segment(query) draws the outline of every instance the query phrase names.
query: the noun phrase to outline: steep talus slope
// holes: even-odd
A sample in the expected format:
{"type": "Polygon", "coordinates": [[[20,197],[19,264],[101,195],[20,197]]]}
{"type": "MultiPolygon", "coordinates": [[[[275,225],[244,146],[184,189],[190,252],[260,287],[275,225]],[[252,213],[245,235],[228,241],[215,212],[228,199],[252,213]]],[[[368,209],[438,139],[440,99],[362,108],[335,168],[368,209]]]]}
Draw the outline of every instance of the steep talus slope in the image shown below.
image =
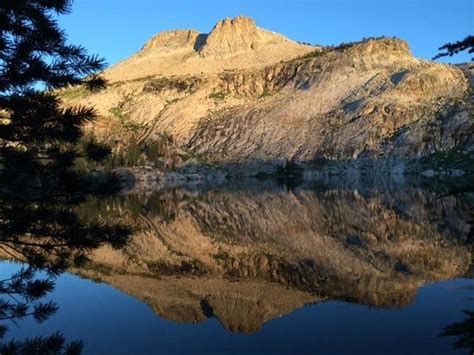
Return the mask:
{"type": "Polygon", "coordinates": [[[173,137],[177,147],[187,154],[215,162],[271,161],[277,159],[296,159],[305,161],[322,158],[335,160],[363,158],[416,158],[457,149],[471,151],[473,144],[472,102],[469,98],[469,83],[462,71],[455,67],[414,58],[406,42],[391,38],[371,39],[334,48],[314,47],[298,44],[280,35],[258,28],[253,20],[243,17],[220,21],[208,35],[191,30],[179,30],[160,33],[149,41],[139,53],[105,71],[110,84],[107,90],[90,95],[72,90],[62,92],[67,104],[83,103],[96,106],[103,118],[92,128],[98,136],[125,145],[136,140],[144,150],[165,132],[173,137]]]}
{"type": "Polygon", "coordinates": [[[134,196],[106,203],[97,211],[86,205],[87,213],[98,213],[105,217],[129,221],[139,229],[126,250],[118,252],[106,247],[96,251],[88,268],[76,271],[86,276],[99,278],[124,291],[147,302],[159,315],[172,320],[186,322],[199,322],[216,315],[227,329],[249,333],[257,331],[266,321],[309,303],[330,299],[342,300],[383,307],[398,307],[411,303],[419,287],[430,282],[465,275],[469,269],[472,259],[471,250],[464,240],[469,234],[469,212],[472,208],[472,199],[453,197],[438,198],[433,194],[417,190],[396,194],[372,192],[365,195],[349,190],[317,192],[306,190],[291,192],[279,189],[267,191],[212,191],[201,194],[179,190],[159,193],[138,199],[134,196]],[[446,215],[450,216],[449,220],[441,222],[446,215]]]}

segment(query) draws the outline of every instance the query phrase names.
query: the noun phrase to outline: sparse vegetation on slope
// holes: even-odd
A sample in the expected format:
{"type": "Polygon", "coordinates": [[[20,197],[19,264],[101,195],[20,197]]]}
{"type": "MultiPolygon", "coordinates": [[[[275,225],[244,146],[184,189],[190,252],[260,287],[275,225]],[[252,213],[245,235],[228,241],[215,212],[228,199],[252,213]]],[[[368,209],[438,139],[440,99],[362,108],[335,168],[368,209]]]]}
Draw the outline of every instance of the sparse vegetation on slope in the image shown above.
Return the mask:
{"type": "Polygon", "coordinates": [[[193,47],[192,39],[199,35],[194,32],[168,32],[153,39],[140,53],[110,69],[106,74],[112,81],[111,89],[104,93],[90,96],[86,100],[96,102],[104,116],[111,115],[118,121],[119,130],[97,129],[97,136],[113,137],[124,142],[135,139],[140,147],[151,144],[163,132],[168,132],[175,138],[173,143],[177,149],[184,149],[186,155],[197,156],[219,163],[286,160],[311,161],[322,157],[334,161],[348,161],[362,159],[416,159],[453,148],[468,149],[472,142],[472,106],[461,104],[468,90],[467,78],[455,67],[413,58],[406,42],[396,38],[377,37],[331,47],[315,47],[294,43],[286,39],[260,44],[270,53],[277,47],[284,55],[270,59],[257,46],[248,46],[234,34],[259,33],[252,21],[239,19],[233,22],[222,22],[215,30],[223,35],[222,41],[231,43],[232,55],[228,53],[229,48],[216,42],[218,35],[205,45],[207,49],[193,47]],[[160,53],[165,40],[166,56],[160,53]],[[149,73],[152,67],[157,72],[149,73]]]}

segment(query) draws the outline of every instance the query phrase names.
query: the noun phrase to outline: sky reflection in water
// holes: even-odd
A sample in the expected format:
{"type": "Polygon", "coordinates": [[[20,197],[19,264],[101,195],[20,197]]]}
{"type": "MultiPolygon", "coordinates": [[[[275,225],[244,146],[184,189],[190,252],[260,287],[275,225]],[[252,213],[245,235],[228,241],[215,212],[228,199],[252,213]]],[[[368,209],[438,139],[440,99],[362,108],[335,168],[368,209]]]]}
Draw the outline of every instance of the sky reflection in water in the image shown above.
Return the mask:
{"type": "MultiPolygon", "coordinates": [[[[449,263],[447,251],[455,250],[459,255],[470,249],[464,243],[470,232],[465,225],[472,203],[471,195],[437,199],[433,193],[420,190],[381,192],[326,191],[265,189],[202,192],[170,191],[136,198],[125,197],[115,204],[108,202],[110,217],[141,221],[134,212],[154,221],[144,228],[166,238],[167,253],[156,255],[158,261],[173,251],[179,255],[179,242],[165,236],[187,220],[194,229],[187,229],[192,237],[207,237],[213,243],[230,246],[225,253],[212,254],[207,265],[204,257],[188,265],[173,258],[164,263],[150,262],[150,255],[142,255],[149,268],[140,274],[132,267],[135,276],[119,271],[84,270],[83,275],[101,279],[134,296],[129,296],[106,284],[69,274],[59,276],[55,291],[48,297],[59,304],[59,311],[42,325],[28,319],[11,326],[6,338],[22,338],[62,331],[68,339],[84,341],[84,353],[236,353],[411,354],[433,354],[468,353],[468,349],[453,349],[457,337],[439,337],[444,328],[467,318],[461,311],[474,309],[474,281],[461,274],[445,274],[455,279],[444,280],[443,273],[449,263]],[[369,242],[372,229],[391,219],[396,228],[421,234],[410,236],[425,249],[432,247],[434,266],[421,266],[390,252],[391,247],[406,247],[407,239],[396,233],[387,240],[369,242]],[[343,249],[337,253],[349,264],[322,265],[317,252],[303,250],[320,245],[343,249]],[[286,208],[294,209],[296,215],[303,216],[297,231],[289,220],[288,225],[297,237],[292,245],[289,231],[275,229],[264,235],[270,224],[277,225],[275,218],[292,217],[286,208]],[[257,290],[259,284],[277,289],[280,302],[257,290]],[[299,248],[298,243],[314,234],[317,241],[299,248]],[[431,244],[423,230],[437,234],[438,242],[431,244]],[[164,287],[176,288],[176,298],[166,299],[174,293],[160,293],[164,287]],[[359,214],[366,227],[354,224],[352,213],[359,214]],[[329,228],[331,218],[341,226],[337,231],[329,228]],[[404,295],[404,288],[416,283],[421,288],[410,290],[404,295]],[[376,288],[391,287],[397,288],[392,299],[389,291],[376,288]],[[379,243],[389,251],[380,256],[379,243]],[[381,285],[371,290],[371,279],[381,285]],[[232,233],[224,233],[227,223],[232,233]],[[340,236],[331,233],[348,233],[352,235],[340,236]],[[318,238],[331,241],[321,244],[318,238]],[[321,278],[307,276],[320,273],[321,278]]],[[[18,268],[17,264],[2,262],[0,276],[4,278],[18,268]]],[[[460,269],[469,270],[469,265],[460,265],[460,269]]],[[[100,213],[103,205],[95,203],[100,213]]],[[[138,237],[137,243],[143,242],[143,237],[138,237]]]]}

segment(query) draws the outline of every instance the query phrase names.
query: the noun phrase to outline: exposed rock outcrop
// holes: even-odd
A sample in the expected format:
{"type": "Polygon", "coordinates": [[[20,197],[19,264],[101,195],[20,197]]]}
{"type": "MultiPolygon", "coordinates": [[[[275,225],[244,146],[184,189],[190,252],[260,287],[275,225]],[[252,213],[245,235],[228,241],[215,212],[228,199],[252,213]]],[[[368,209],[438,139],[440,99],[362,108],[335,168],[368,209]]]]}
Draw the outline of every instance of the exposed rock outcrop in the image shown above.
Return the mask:
{"type": "Polygon", "coordinates": [[[253,20],[243,17],[221,20],[208,35],[191,30],[164,32],[151,39],[138,54],[108,69],[105,74],[112,84],[107,90],[91,95],[64,95],[67,104],[83,103],[95,105],[105,118],[93,128],[99,137],[129,142],[132,137],[139,136],[139,143],[156,142],[164,131],[173,137],[175,144],[189,156],[200,157],[203,161],[218,163],[287,160],[311,161],[315,159],[343,160],[366,159],[417,159],[440,152],[463,151],[469,153],[473,148],[473,102],[469,90],[469,68],[464,66],[464,72],[457,67],[414,58],[406,42],[395,38],[370,39],[333,48],[314,47],[296,43],[280,35],[258,28],[253,20]]]}
{"type": "Polygon", "coordinates": [[[199,50],[201,57],[222,57],[234,55],[244,52],[258,49],[265,45],[270,43],[277,44],[283,42],[290,42],[284,37],[272,32],[257,28],[255,21],[246,17],[240,16],[233,19],[228,18],[218,22],[207,37],[203,46],[199,50]]]}
{"type": "Polygon", "coordinates": [[[198,32],[194,30],[178,30],[174,31],[168,31],[162,32],[155,36],[147,42],[139,53],[140,56],[144,56],[152,54],[157,55],[162,55],[168,52],[181,49],[195,49],[200,47],[205,39],[206,35],[202,35],[198,32]]]}

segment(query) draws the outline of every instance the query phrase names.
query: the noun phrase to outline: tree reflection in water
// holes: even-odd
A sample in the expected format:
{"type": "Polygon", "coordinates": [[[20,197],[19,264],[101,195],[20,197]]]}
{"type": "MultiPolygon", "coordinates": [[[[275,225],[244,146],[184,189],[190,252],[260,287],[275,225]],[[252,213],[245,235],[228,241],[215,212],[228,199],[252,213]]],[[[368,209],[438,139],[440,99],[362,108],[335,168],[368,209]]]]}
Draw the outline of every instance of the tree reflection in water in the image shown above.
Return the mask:
{"type": "Polygon", "coordinates": [[[459,349],[465,348],[470,349],[471,353],[474,353],[474,311],[466,310],[462,312],[467,316],[464,320],[452,324],[444,328],[440,336],[457,337],[457,340],[453,344],[454,348],[459,349]]]}
{"type": "MultiPolygon", "coordinates": [[[[51,272],[62,271],[63,259],[75,267],[70,271],[92,279],[99,279],[124,292],[148,303],[162,318],[185,323],[196,323],[215,316],[228,331],[254,334],[260,331],[263,324],[304,305],[327,300],[338,300],[386,309],[404,307],[412,303],[420,285],[466,275],[473,259],[470,247],[472,196],[462,195],[438,197],[436,193],[412,187],[405,189],[363,189],[299,187],[295,189],[282,188],[278,183],[267,183],[224,187],[217,189],[170,189],[141,194],[126,194],[113,197],[99,196],[89,198],[80,204],[58,209],[71,214],[67,219],[74,227],[62,224],[70,234],[53,234],[60,239],[44,238],[45,250],[25,244],[13,245],[9,252],[15,259],[26,260],[25,254],[33,260],[51,262],[51,272]],[[116,226],[117,221],[134,229],[134,238],[122,249],[99,248],[100,244],[124,245],[126,233],[116,226]],[[91,260],[84,263],[88,254],[91,260]]],[[[40,297],[30,304],[33,311],[40,297]]]]}
{"type": "MultiPolygon", "coordinates": [[[[50,278],[41,278],[37,277],[35,268],[29,267],[20,270],[9,278],[5,279],[0,282],[0,291],[1,295],[0,304],[0,319],[2,322],[11,321],[15,323],[19,320],[29,316],[33,317],[36,321],[40,323],[46,320],[57,311],[58,307],[52,302],[41,302],[41,299],[54,290],[54,281],[50,278]]],[[[66,345],[64,336],[59,332],[48,337],[36,337],[31,339],[21,340],[13,340],[6,344],[0,344],[0,353],[5,354],[28,353],[57,353],[63,350],[69,354],[80,353],[82,349],[82,344],[79,340],[66,345]]],[[[8,328],[5,323],[0,325],[0,337],[3,338],[8,328]]]]}
{"type": "MultiPolygon", "coordinates": [[[[86,189],[81,195],[75,195],[74,202],[68,201],[67,194],[52,200],[49,195],[47,200],[37,193],[36,197],[29,193],[23,196],[20,204],[16,198],[13,203],[6,192],[1,195],[0,249],[3,255],[11,259],[27,263],[29,265],[4,280],[0,280],[0,339],[6,336],[8,328],[7,323],[14,323],[26,317],[32,317],[40,323],[45,321],[59,309],[53,301],[41,302],[45,297],[54,290],[55,278],[70,266],[81,266],[87,259],[87,252],[106,244],[119,248],[125,245],[130,230],[123,225],[103,222],[99,218],[84,220],[79,217],[76,210],[79,202],[94,194],[86,189]]],[[[77,341],[67,344],[63,335],[59,332],[50,336],[21,340],[13,340],[7,343],[0,343],[0,354],[33,353],[79,353],[82,347],[81,341],[77,341]]]]}

